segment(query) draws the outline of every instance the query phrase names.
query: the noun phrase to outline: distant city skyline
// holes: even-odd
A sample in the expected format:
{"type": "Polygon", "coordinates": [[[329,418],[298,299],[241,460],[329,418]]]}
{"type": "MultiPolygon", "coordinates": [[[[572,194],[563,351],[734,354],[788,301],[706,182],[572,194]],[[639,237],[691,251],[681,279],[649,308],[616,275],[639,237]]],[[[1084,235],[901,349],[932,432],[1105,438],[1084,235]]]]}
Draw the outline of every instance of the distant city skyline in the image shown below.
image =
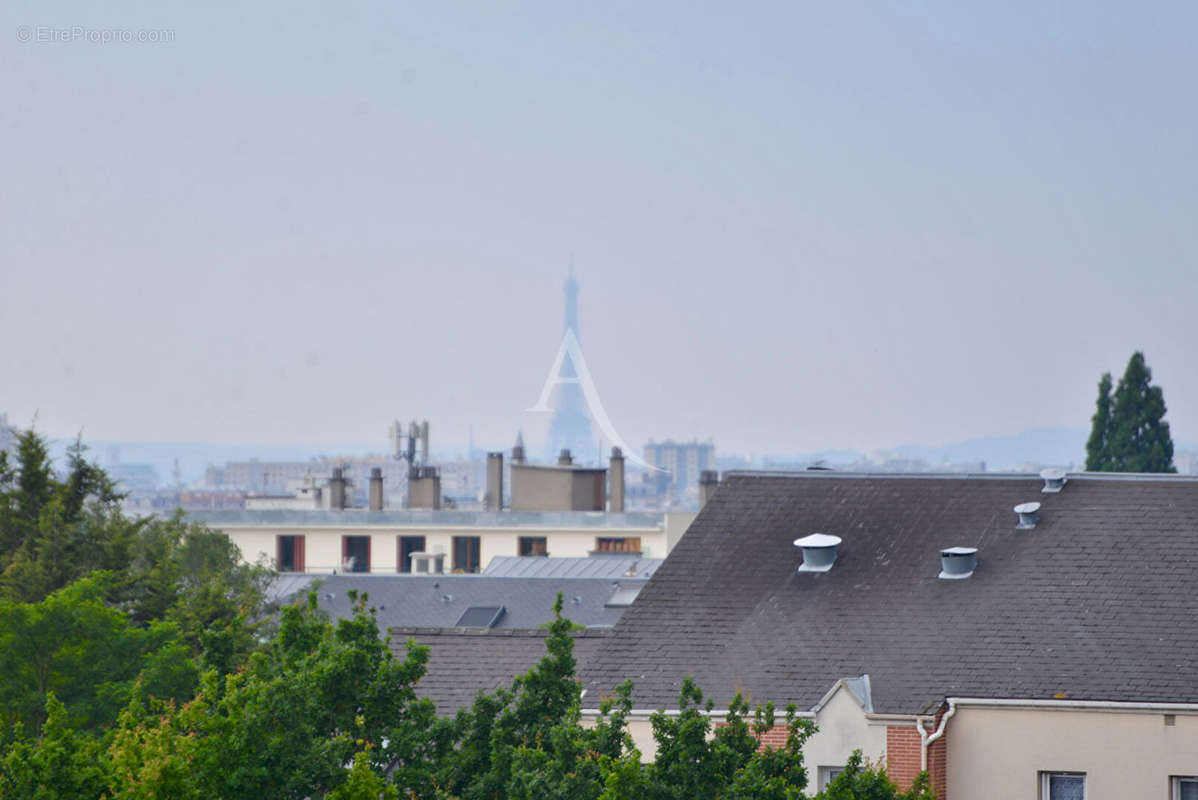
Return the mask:
{"type": "Polygon", "coordinates": [[[1133,350],[1142,349],[1164,394],[1175,442],[1198,442],[1198,262],[1191,229],[1198,204],[1198,105],[1192,102],[1198,5],[1166,2],[1146,10],[1118,2],[760,5],[705,9],[686,3],[487,6],[472,4],[249,7],[15,2],[0,8],[3,162],[0,216],[0,408],[13,424],[96,441],[380,442],[391,419],[430,419],[437,439],[509,448],[517,430],[539,442],[545,422],[528,413],[559,343],[561,282],[574,253],[588,362],[611,420],[627,441],[712,439],[721,453],[801,453],[833,448],[867,451],[1089,425],[1101,373],[1120,374],[1133,350]],[[20,42],[12,31],[34,26],[172,30],[160,43],[20,42]]]}

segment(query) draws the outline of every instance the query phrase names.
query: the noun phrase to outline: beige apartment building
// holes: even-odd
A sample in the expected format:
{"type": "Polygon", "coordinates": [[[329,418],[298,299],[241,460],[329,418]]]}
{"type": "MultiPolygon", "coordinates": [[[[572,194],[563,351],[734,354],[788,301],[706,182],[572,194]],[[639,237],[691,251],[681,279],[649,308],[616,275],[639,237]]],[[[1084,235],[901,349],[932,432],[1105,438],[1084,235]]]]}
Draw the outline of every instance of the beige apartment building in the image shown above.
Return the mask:
{"type": "Polygon", "coordinates": [[[270,510],[193,511],[188,518],[226,533],[247,562],[265,562],[284,572],[311,573],[367,572],[372,573],[403,573],[412,571],[414,553],[416,571],[479,572],[495,556],[538,555],[575,557],[606,553],[637,554],[650,558],[665,558],[696,514],[692,513],[551,511],[365,510],[270,510]]]}

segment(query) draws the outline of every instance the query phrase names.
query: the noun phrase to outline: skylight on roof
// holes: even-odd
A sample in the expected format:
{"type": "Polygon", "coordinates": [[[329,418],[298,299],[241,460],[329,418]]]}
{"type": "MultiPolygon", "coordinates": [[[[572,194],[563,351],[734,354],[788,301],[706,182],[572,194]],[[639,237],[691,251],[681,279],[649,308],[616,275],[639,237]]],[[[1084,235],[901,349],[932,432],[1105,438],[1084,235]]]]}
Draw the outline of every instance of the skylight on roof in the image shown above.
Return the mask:
{"type": "Polygon", "coordinates": [[[639,594],[643,586],[626,587],[622,586],[615,590],[605,604],[606,607],[627,607],[631,605],[639,594]]]}
{"type": "Polygon", "coordinates": [[[470,606],[463,613],[454,627],[477,628],[493,628],[500,620],[506,612],[505,606],[470,606]]]}

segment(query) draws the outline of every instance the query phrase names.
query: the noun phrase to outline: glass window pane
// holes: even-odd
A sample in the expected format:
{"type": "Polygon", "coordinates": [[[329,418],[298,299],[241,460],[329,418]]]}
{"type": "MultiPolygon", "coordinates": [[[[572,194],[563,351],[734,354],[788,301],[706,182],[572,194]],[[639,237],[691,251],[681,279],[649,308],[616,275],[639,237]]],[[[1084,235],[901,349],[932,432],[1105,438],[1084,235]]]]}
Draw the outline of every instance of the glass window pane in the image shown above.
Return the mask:
{"type": "Polygon", "coordinates": [[[1079,775],[1051,775],[1049,780],[1050,800],[1084,800],[1084,777],[1079,775]]]}
{"type": "Polygon", "coordinates": [[[1183,780],[1179,782],[1180,786],[1180,792],[1179,796],[1180,800],[1198,800],[1198,780],[1183,780]]]}

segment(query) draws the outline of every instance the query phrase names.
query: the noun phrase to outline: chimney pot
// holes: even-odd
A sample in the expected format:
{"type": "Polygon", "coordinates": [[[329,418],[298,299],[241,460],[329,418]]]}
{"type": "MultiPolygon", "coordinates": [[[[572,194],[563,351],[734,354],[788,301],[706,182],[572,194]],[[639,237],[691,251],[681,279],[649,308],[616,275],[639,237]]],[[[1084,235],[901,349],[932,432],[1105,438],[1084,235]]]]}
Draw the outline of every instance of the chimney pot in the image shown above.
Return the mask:
{"type": "Polygon", "coordinates": [[[567,448],[562,448],[559,454],[558,461],[558,465],[572,465],[572,458],[570,450],[567,448]]]}

